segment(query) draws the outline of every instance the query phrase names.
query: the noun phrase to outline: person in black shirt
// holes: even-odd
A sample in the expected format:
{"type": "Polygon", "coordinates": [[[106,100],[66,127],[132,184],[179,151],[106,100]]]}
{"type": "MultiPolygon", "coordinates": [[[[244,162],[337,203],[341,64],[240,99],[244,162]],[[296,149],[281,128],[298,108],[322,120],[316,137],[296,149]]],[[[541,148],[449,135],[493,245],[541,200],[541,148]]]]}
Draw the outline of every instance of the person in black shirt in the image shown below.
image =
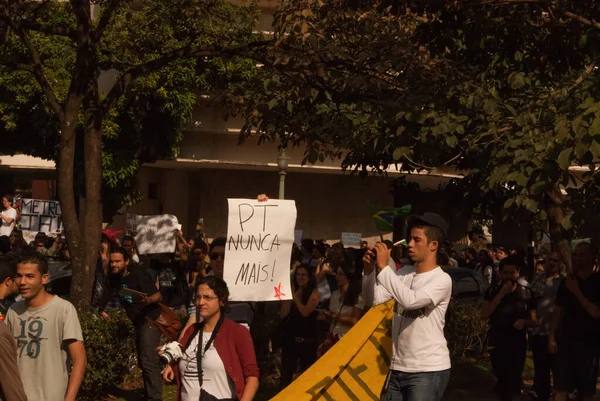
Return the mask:
{"type": "Polygon", "coordinates": [[[595,249],[589,242],[582,242],[575,247],[572,254],[572,261],[573,273],[559,286],[553,311],[548,344],[549,352],[556,353],[555,386],[556,394],[555,401],[566,401],[570,390],[577,389],[581,400],[594,400],[596,388],[600,350],[600,274],[594,272],[595,249]]]}
{"type": "Polygon", "coordinates": [[[6,256],[1,260],[0,267],[0,321],[4,321],[8,310],[13,303],[15,303],[15,296],[19,291],[15,281],[17,260],[15,257],[6,256]]]}
{"type": "Polygon", "coordinates": [[[536,327],[535,302],[529,289],[517,283],[520,269],[524,266],[524,260],[516,256],[510,256],[500,262],[499,270],[502,279],[498,286],[489,289],[481,310],[481,318],[490,320],[489,339],[488,345],[493,371],[497,379],[496,391],[502,401],[510,401],[520,398],[522,377],[526,356],[527,343],[526,334],[526,329],[536,327]]]}
{"type": "MultiPolygon", "coordinates": [[[[144,388],[147,400],[162,400],[162,381],[161,368],[156,349],[159,345],[161,332],[154,322],[160,315],[161,311],[158,303],[163,299],[150,275],[144,270],[131,263],[129,253],[122,247],[111,249],[110,258],[111,273],[119,278],[116,284],[119,289],[120,301],[135,328],[137,352],[139,364],[143,374],[144,388]],[[123,292],[124,289],[138,291],[140,295],[123,292]]],[[[113,293],[113,288],[104,291],[104,295],[99,304],[99,309],[102,317],[107,320],[111,319],[104,310],[113,293]]]]}
{"type": "Polygon", "coordinates": [[[280,384],[281,390],[291,383],[294,374],[297,370],[299,361],[301,373],[312,365],[317,360],[317,330],[316,309],[319,302],[319,293],[312,268],[306,265],[299,265],[296,269],[293,281],[293,299],[282,302],[281,313],[283,328],[282,361],[280,384]]]}

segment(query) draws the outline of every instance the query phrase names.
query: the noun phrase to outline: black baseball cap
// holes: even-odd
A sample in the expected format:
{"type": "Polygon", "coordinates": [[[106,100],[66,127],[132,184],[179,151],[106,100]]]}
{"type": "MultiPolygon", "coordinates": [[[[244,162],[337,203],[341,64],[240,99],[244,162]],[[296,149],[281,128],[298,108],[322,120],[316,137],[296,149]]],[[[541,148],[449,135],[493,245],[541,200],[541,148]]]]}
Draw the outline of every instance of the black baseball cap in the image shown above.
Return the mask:
{"type": "Polygon", "coordinates": [[[420,223],[424,223],[426,225],[433,226],[437,227],[441,229],[445,237],[447,237],[449,226],[447,222],[438,214],[430,212],[427,212],[422,215],[410,215],[407,219],[407,223],[409,228],[416,225],[420,223]]]}

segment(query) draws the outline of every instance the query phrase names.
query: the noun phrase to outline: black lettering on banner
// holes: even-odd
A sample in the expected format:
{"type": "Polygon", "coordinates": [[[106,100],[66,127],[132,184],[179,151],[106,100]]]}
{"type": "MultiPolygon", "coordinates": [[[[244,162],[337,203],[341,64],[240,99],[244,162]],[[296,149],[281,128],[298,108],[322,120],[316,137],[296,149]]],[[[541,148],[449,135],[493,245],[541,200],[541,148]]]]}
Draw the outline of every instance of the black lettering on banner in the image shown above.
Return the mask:
{"type": "Polygon", "coordinates": [[[251,234],[245,235],[239,234],[235,237],[233,236],[229,236],[228,245],[228,250],[232,249],[232,247],[236,250],[240,249],[243,250],[255,250],[272,252],[275,247],[279,250],[280,245],[278,235],[272,236],[272,234],[265,234],[259,233],[258,236],[251,234]]]}
{"type": "Polygon", "coordinates": [[[346,393],[350,400],[355,401],[360,401],[360,400],[354,393],[346,384],[341,377],[341,372],[335,379],[336,382],[343,390],[346,393]]]}
{"type": "Polygon", "coordinates": [[[39,216],[39,228],[35,231],[44,232],[50,232],[52,227],[52,222],[53,218],[50,216],[39,216]],[[47,231],[42,228],[44,227],[47,226],[47,231]]]}
{"type": "Polygon", "coordinates": [[[236,285],[239,283],[246,285],[253,283],[255,284],[266,281],[269,277],[267,268],[270,266],[266,264],[262,266],[262,261],[257,264],[248,262],[249,263],[243,263],[238,273],[235,283],[236,285]]]}
{"type": "Polygon", "coordinates": [[[262,231],[265,231],[266,229],[266,224],[267,208],[270,207],[278,207],[278,205],[264,205],[260,204],[262,205],[256,205],[256,207],[262,207],[264,208],[263,215],[263,226],[262,231]]]}
{"type": "Polygon", "coordinates": [[[254,213],[254,209],[252,205],[245,203],[238,205],[239,222],[242,233],[244,231],[244,227],[243,224],[247,222],[253,217],[254,213]],[[251,213],[247,219],[243,220],[242,219],[242,207],[244,206],[250,208],[251,213]]]}
{"type": "Polygon", "coordinates": [[[31,213],[34,214],[39,214],[39,213],[36,209],[39,205],[39,201],[37,200],[33,200],[33,203],[31,209],[31,213]]]}
{"type": "Polygon", "coordinates": [[[309,388],[306,392],[306,393],[311,395],[314,398],[317,394],[317,392],[321,393],[325,390],[322,388],[326,386],[331,382],[332,378],[331,376],[326,376],[320,381],[314,384],[313,387],[309,388]]]}
{"type": "Polygon", "coordinates": [[[352,368],[349,364],[346,369],[350,375],[354,378],[356,382],[369,396],[373,401],[377,401],[381,398],[374,393],[364,381],[360,378],[360,374],[367,370],[367,367],[364,363],[356,368],[352,368]]]}
{"type": "Polygon", "coordinates": [[[62,216],[62,211],[61,207],[60,202],[54,202],[55,206],[56,214],[62,216]]]}
{"type": "Polygon", "coordinates": [[[31,230],[31,225],[32,221],[31,221],[33,216],[29,215],[21,215],[20,224],[21,231],[22,230],[31,230]]]}
{"type": "MultiPolygon", "coordinates": [[[[265,277],[264,279],[260,279],[260,282],[263,282],[267,280],[268,278],[268,271],[266,269],[268,268],[268,264],[267,266],[266,264],[262,266],[260,274],[265,273],[265,277]]],[[[273,281],[273,278],[271,278],[271,281],[273,281]]]]}
{"type": "Polygon", "coordinates": [[[48,207],[48,212],[47,214],[54,216],[58,215],[57,214],[55,209],[56,207],[56,203],[52,202],[49,202],[48,207]]]}
{"type": "Polygon", "coordinates": [[[21,204],[21,213],[24,214],[30,214],[31,212],[31,208],[32,200],[29,200],[29,202],[26,201],[26,199],[22,199],[21,204]]]}
{"type": "Polygon", "coordinates": [[[391,361],[390,358],[385,349],[379,340],[373,336],[372,335],[369,339],[369,340],[375,347],[379,353],[381,358],[382,358],[385,365],[385,366],[389,366],[391,361]]]}
{"type": "Polygon", "coordinates": [[[276,264],[276,260],[273,260],[272,274],[271,278],[271,282],[273,282],[274,275],[276,264]]]}
{"type": "Polygon", "coordinates": [[[238,273],[235,284],[237,285],[239,281],[240,282],[245,283],[246,280],[248,275],[248,271],[250,267],[250,263],[245,263],[244,265],[243,263],[238,273]]]}

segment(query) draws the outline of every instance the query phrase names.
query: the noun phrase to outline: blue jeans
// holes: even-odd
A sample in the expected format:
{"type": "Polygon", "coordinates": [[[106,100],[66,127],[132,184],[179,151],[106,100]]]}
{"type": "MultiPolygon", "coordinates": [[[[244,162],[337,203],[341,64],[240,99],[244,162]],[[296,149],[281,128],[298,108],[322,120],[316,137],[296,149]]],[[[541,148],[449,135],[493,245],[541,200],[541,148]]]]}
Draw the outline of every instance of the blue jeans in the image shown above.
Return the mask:
{"type": "Polygon", "coordinates": [[[380,397],[380,401],[439,401],[442,397],[449,380],[450,374],[450,369],[441,371],[412,373],[390,370],[380,397]]]}

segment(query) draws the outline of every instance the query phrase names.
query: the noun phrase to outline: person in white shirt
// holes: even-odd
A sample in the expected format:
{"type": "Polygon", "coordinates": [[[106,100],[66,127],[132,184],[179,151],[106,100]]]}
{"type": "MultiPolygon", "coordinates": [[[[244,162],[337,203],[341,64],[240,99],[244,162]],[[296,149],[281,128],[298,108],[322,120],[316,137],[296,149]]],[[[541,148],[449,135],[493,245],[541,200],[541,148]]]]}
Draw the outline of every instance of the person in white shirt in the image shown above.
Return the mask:
{"type": "Polygon", "coordinates": [[[17,215],[17,211],[12,206],[13,197],[10,195],[5,195],[2,199],[2,203],[4,210],[0,214],[0,236],[9,236],[13,230],[16,221],[17,215]]]}
{"type": "Polygon", "coordinates": [[[410,240],[408,244],[408,255],[413,264],[396,271],[394,262],[390,257],[390,251],[384,243],[377,243],[373,249],[366,252],[364,259],[363,284],[363,297],[367,305],[381,304],[391,299],[395,301],[392,330],[393,352],[390,369],[380,397],[381,401],[437,401],[441,400],[449,379],[451,366],[449,353],[444,333],[445,316],[451,296],[452,286],[451,277],[437,265],[437,253],[444,240],[448,225],[440,216],[434,213],[426,213],[421,216],[410,216],[408,220],[410,231],[410,240]]]}

